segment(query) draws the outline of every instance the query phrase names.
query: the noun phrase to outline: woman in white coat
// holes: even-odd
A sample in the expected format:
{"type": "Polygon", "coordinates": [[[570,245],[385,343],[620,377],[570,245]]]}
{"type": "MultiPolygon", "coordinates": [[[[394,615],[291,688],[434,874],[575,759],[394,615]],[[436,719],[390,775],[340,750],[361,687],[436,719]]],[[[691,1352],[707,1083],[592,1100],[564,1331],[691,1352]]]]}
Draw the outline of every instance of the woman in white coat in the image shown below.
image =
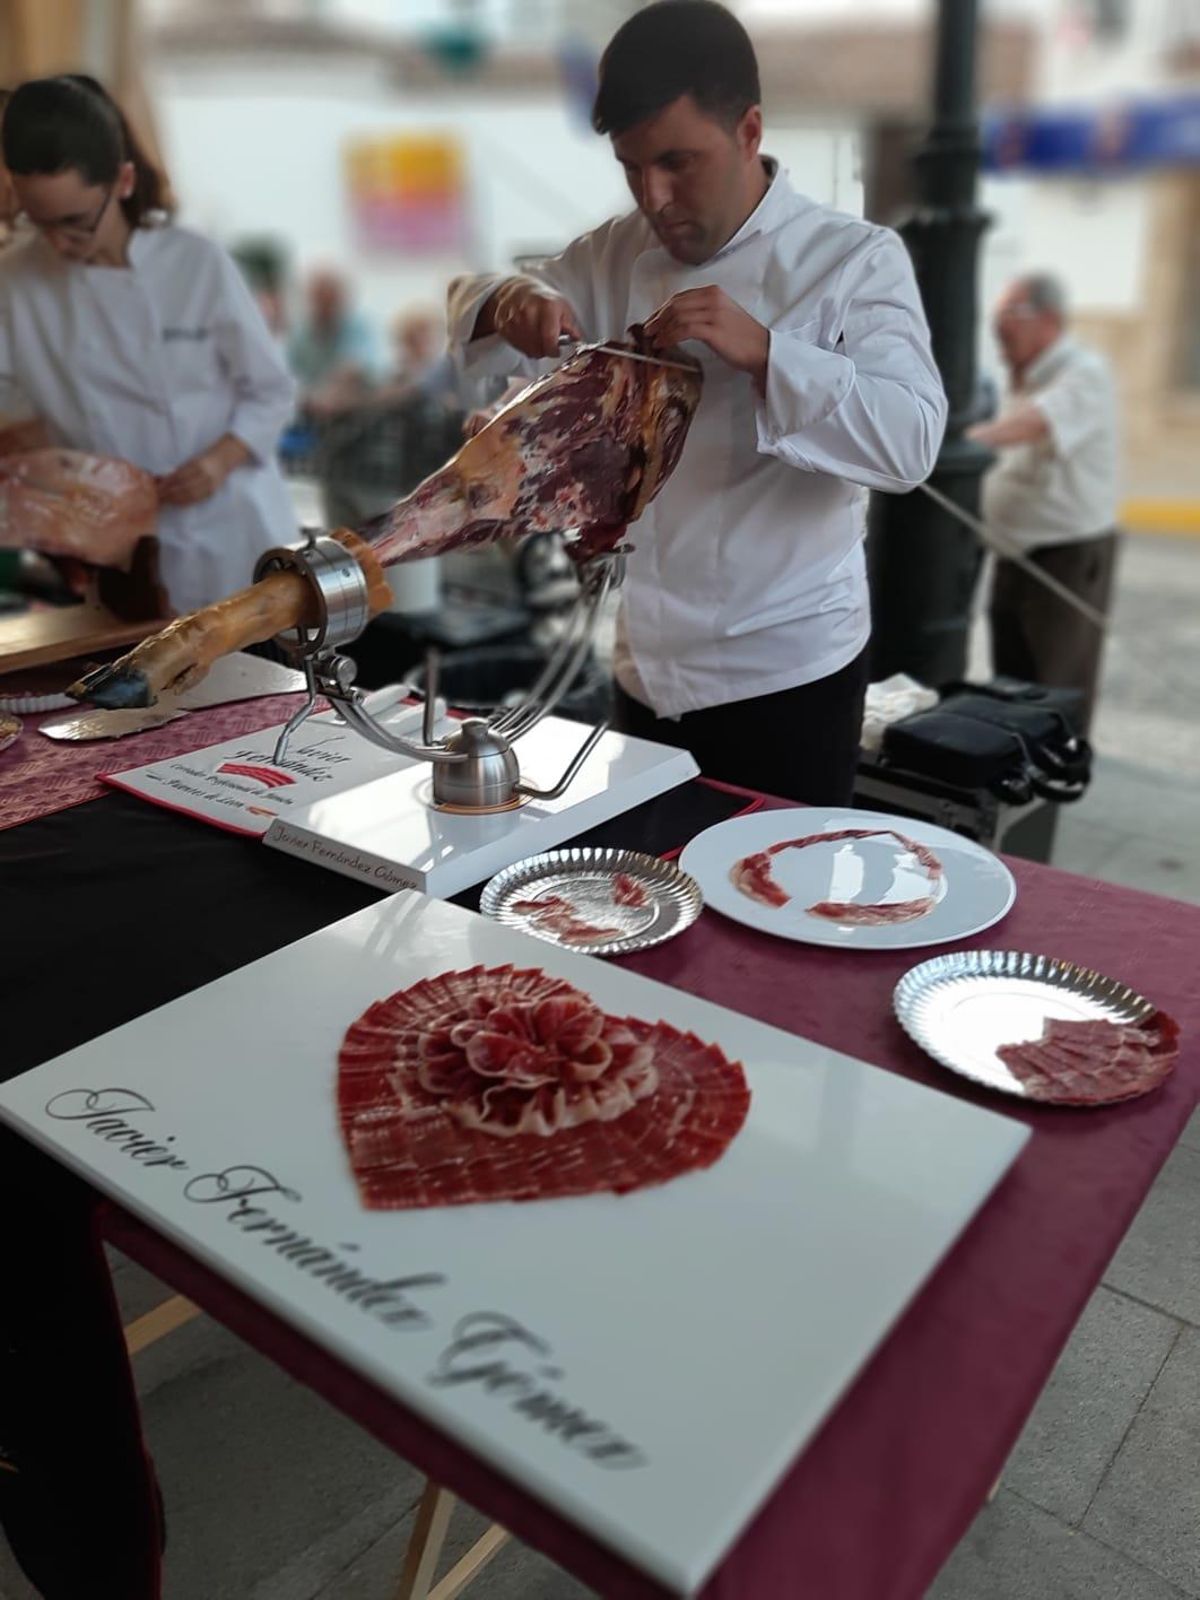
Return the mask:
{"type": "Polygon", "coordinates": [[[173,609],[181,613],[216,600],[249,582],[259,553],[296,536],[296,517],[274,458],[277,440],[294,407],[295,387],[236,265],[216,244],[167,220],[161,176],[145,157],[119,109],[99,84],[83,76],[69,76],[26,82],[11,95],[3,117],[2,152],[29,235],[0,259],[0,414],[40,417],[55,443],[127,460],[155,475],[159,487],[160,572],[173,609]]]}

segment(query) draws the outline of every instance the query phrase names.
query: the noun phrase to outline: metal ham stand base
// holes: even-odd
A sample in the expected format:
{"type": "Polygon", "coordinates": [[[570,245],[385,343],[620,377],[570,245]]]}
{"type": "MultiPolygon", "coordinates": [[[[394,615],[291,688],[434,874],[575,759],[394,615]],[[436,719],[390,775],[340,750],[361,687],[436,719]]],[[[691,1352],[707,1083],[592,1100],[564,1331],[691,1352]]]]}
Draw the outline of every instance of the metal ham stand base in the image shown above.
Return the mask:
{"type": "Polygon", "coordinates": [[[515,806],[527,798],[550,800],[564,793],[607,728],[606,721],[594,727],[553,788],[539,790],[522,781],[514,744],[554,710],[571,686],[588,657],[595,623],[604,601],[624,579],[625,554],[620,549],[593,558],[580,568],[580,596],[543,672],[518,705],[499,709],[489,717],[465,719],[448,735],[436,738],[437,660],[434,651],[427,657],[424,687],[424,721],[420,742],[404,739],[387,729],[365,709],[363,692],[353,687],[356,664],[338,650],[360,635],[369,620],[367,580],[360,565],[344,547],[327,535],[308,529],[304,541],[268,551],[257,563],[255,580],[275,571],[292,571],[304,578],[314,596],[317,623],[277,635],[273,642],[305,675],[309,698],[281,731],[274,755],[277,764],[285,765],[289,740],[316,707],[318,696],[327,698],[347,724],[373,744],[407,758],[431,763],[433,803],[457,811],[494,812],[515,806]]]}

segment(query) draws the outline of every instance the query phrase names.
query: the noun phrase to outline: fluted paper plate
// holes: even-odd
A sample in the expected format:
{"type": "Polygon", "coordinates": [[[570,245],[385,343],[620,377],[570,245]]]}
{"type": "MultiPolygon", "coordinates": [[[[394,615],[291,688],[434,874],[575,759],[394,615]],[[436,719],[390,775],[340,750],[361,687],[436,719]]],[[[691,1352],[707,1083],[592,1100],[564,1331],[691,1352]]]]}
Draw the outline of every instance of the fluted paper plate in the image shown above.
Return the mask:
{"type": "Polygon", "coordinates": [[[59,709],[73,708],[77,703],[68,695],[55,693],[42,695],[0,695],[0,713],[32,715],[59,709]]]}
{"type": "MultiPolygon", "coordinates": [[[[895,1015],[913,1040],[944,1067],[989,1088],[1030,1101],[1039,1101],[996,1054],[998,1047],[1040,1038],[1048,1018],[1075,1021],[1104,1020],[1119,1024],[1142,1024],[1157,1015],[1154,1004],[1118,980],[1068,962],[1023,952],[983,950],[948,954],[927,960],[904,973],[893,993],[895,1015]]],[[[1127,1093],[1086,1101],[1097,1106],[1131,1096],[1127,1093]]]]}
{"type": "Polygon", "coordinates": [[[561,947],[601,957],[632,953],[663,943],[693,924],[703,907],[703,899],[696,881],[672,863],[641,852],[609,848],[574,847],[546,852],[514,864],[491,879],[482,892],[480,909],[483,915],[561,947]],[[572,913],[585,923],[600,928],[620,929],[619,937],[584,940],[565,939],[534,914],[515,909],[518,902],[553,896],[569,903],[572,913]],[[619,873],[633,880],[647,897],[641,906],[621,905],[614,900],[614,882],[619,873]]]}

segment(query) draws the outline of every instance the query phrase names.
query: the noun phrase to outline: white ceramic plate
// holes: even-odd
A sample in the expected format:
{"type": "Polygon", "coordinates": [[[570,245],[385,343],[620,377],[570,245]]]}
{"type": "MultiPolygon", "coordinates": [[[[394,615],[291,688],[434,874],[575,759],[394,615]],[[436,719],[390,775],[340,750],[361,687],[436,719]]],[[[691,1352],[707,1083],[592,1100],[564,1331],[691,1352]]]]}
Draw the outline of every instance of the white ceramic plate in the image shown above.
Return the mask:
{"type": "Polygon", "coordinates": [[[1010,910],[1015,898],[1015,883],[1006,866],[986,848],[950,831],[917,820],[868,811],[802,808],[759,812],[727,820],[696,836],[683,851],[679,865],[698,882],[706,904],[749,927],[801,942],[861,949],[915,948],[964,939],[995,924],[1010,910]],[[822,841],[772,857],[772,879],[791,899],[783,906],[766,905],[737,889],[729,874],[740,860],[781,842],[852,829],[872,830],[873,838],[822,841]],[[860,905],[910,902],[931,896],[934,903],[926,912],[909,920],[865,925],[812,914],[807,908],[832,901],[860,905]],[[933,851],[941,867],[941,877],[933,884],[928,871],[901,840],[887,836],[888,829],[933,851]]]}

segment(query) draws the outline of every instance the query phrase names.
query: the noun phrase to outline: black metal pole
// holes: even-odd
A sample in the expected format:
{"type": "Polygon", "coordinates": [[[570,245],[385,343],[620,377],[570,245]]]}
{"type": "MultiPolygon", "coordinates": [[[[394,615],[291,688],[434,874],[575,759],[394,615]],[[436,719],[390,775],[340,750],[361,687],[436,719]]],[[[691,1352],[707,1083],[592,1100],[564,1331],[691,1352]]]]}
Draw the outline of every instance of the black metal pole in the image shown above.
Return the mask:
{"type": "MultiPolygon", "coordinates": [[[[933,123],[916,157],[917,208],[900,230],[910,250],[950,408],[946,437],[930,482],[962,508],[978,515],[981,477],[992,456],[963,435],[978,413],[976,366],[978,250],[988,220],[976,201],[980,148],[975,102],[978,0],[938,0],[933,123]]],[[[874,495],[869,522],[868,558],[874,615],[872,676],[878,680],[900,670],[934,686],[962,677],[966,664],[970,605],[982,555],[974,536],[920,490],[904,496],[874,495]]]]}

